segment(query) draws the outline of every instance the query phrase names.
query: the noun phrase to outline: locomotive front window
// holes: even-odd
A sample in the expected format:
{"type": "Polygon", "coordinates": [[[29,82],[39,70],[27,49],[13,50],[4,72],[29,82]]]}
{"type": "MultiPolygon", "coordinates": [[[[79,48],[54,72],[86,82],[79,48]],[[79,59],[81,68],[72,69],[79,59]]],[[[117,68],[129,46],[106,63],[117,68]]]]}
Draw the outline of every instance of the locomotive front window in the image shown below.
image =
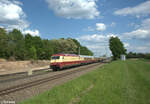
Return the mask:
{"type": "Polygon", "coordinates": [[[59,56],[52,56],[51,59],[59,59],[61,57],[59,56]]]}

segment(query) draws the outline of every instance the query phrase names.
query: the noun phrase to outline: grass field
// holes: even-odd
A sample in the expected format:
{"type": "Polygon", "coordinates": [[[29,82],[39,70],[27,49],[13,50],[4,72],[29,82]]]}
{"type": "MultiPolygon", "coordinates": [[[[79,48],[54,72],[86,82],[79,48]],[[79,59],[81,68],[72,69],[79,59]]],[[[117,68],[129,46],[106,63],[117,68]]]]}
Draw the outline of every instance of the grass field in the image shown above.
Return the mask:
{"type": "Polygon", "coordinates": [[[51,90],[37,96],[33,97],[33,98],[23,102],[20,104],[76,104],[127,104],[150,104],[150,61],[136,60],[128,60],[126,61],[115,61],[87,74],[80,77],[76,79],[66,83],[60,86],[56,87],[51,90]]]}

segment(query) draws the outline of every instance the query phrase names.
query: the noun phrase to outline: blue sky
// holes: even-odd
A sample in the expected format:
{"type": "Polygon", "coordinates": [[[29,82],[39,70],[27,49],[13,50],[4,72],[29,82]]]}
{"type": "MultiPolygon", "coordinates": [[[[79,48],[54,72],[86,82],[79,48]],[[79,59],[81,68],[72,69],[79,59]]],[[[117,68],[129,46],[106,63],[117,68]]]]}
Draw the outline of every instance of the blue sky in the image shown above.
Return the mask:
{"type": "Polygon", "coordinates": [[[111,54],[108,47],[108,41],[110,36],[118,36],[124,44],[128,51],[139,52],[150,52],[150,0],[0,0],[0,27],[4,27],[9,31],[15,28],[21,30],[23,34],[29,33],[34,36],[39,36],[43,38],[50,39],[67,38],[69,37],[78,39],[81,43],[81,44],[86,46],[93,51],[95,55],[99,56],[105,54],[109,55],[111,54]]]}

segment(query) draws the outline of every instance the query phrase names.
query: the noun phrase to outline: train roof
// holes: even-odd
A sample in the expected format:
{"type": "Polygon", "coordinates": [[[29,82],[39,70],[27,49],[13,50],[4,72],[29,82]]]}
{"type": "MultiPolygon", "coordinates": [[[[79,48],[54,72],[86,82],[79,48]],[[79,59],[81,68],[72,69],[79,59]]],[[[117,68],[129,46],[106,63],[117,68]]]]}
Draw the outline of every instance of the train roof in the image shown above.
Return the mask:
{"type": "Polygon", "coordinates": [[[89,58],[94,58],[94,56],[92,56],[80,55],[80,57],[89,58]]]}
{"type": "Polygon", "coordinates": [[[79,55],[73,54],[55,54],[51,56],[68,56],[79,57],[79,55]]]}

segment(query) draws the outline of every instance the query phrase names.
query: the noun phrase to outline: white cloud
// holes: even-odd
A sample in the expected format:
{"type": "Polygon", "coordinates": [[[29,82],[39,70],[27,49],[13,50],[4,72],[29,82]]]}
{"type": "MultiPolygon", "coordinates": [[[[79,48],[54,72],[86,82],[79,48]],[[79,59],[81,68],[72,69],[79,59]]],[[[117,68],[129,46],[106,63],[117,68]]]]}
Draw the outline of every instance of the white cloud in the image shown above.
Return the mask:
{"type": "Polygon", "coordinates": [[[27,17],[23,10],[22,11],[22,7],[20,6],[24,5],[20,2],[16,0],[0,0],[0,27],[6,28],[7,31],[10,31],[15,28],[16,29],[17,29],[21,30],[23,34],[25,34],[29,33],[34,36],[39,36],[39,32],[38,30],[34,30],[26,29],[29,27],[29,23],[26,21],[26,17],[27,17]]]}
{"type": "Polygon", "coordinates": [[[148,44],[149,44],[150,38],[150,18],[148,18],[146,19],[141,22],[142,23],[138,25],[138,28],[132,31],[124,33],[121,35],[121,39],[123,40],[130,41],[128,40],[129,38],[132,44],[129,44],[129,46],[126,44],[123,45],[127,46],[129,47],[125,47],[129,50],[127,51],[140,52],[150,52],[150,48],[148,44]]]}
{"type": "Polygon", "coordinates": [[[146,1],[138,5],[133,7],[129,7],[118,10],[114,12],[114,14],[119,15],[127,16],[128,15],[133,15],[137,17],[149,15],[150,13],[150,0],[146,1]]]}
{"type": "Polygon", "coordinates": [[[83,31],[95,31],[95,29],[89,26],[88,27],[83,29],[83,31]]]}
{"type": "Polygon", "coordinates": [[[83,18],[90,19],[94,19],[94,18],[99,16],[100,13],[97,8],[96,1],[98,0],[46,0],[46,2],[47,2],[50,9],[54,11],[54,13],[58,16],[64,17],[70,19],[70,18],[79,19],[83,18]]]}
{"type": "Polygon", "coordinates": [[[143,20],[141,26],[142,29],[145,29],[150,30],[150,18],[146,18],[148,19],[143,20]]]}
{"type": "Polygon", "coordinates": [[[133,39],[145,39],[150,38],[150,31],[148,30],[139,29],[129,32],[124,33],[123,36],[124,38],[133,39]]]}
{"type": "Polygon", "coordinates": [[[140,25],[133,22],[127,25],[130,27],[134,27],[132,28],[136,29],[140,27],[140,25]]]}
{"type": "Polygon", "coordinates": [[[0,28],[5,28],[2,26],[0,26],[0,28]]]}
{"type": "Polygon", "coordinates": [[[25,19],[26,15],[23,11],[21,7],[22,3],[19,2],[15,0],[0,0],[0,25],[4,27],[9,30],[14,29],[12,28],[22,29],[26,28],[30,25],[29,24],[25,19]]]}
{"type": "Polygon", "coordinates": [[[136,50],[140,51],[145,50],[148,48],[144,46],[140,46],[135,48],[137,49],[136,50]]]}
{"type": "Polygon", "coordinates": [[[95,34],[91,35],[84,35],[79,37],[78,39],[81,40],[91,42],[103,42],[107,41],[107,36],[103,35],[95,34]]]}
{"type": "Polygon", "coordinates": [[[110,37],[117,37],[117,35],[110,33],[107,35],[108,40],[110,37]]]}
{"type": "Polygon", "coordinates": [[[76,39],[86,42],[101,43],[108,43],[108,41],[110,38],[111,37],[116,37],[117,35],[110,33],[106,35],[99,34],[85,35],[79,37],[76,39]]]}
{"type": "Polygon", "coordinates": [[[21,33],[25,34],[29,34],[28,33],[33,36],[39,36],[40,34],[38,30],[26,30],[21,33]]]}
{"type": "Polygon", "coordinates": [[[96,30],[101,31],[102,31],[106,30],[106,25],[102,23],[96,23],[96,30]]]}
{"type": "Polygon", "coordinates": [[[129,43],[123,43],[125,48],[127,48],[131,45],[129,43]]]}
{"type": "MultiPolygon", "coordinates": [[[[137,43],[134,43],[126,40],[126,38],[122,38],[119,35],[115,34],[109,34],[105,35],[99,34],[93,34],[91,35],[84,35],[77,38],[77,40],[79,40],[81,44],[85,45],[86,46],[97,56],[101,56],[105,54],[107,54],[107,56],[110,56],[111,55],[111,51],[109,49],[109,38],[113,36],[114,37],[119,36],[117,37],[121,38],[121,41],[123,42],[124,46],[127,50],[129,53],[129,51],[136,52],[150,52],[149,41],[145,41],[144,43],[146,44],[139,43],[138,44],[138,40],[136,40],[137,43]]],[[[133,37],[135,37],[134,35],[133,37]]]]}
{"type": "Polygon", "coordinates": [[[91,50],[93,51],[96,56],[100,56],[106,54],[109,56],[111,55],[111,52],[110,52],[108,44],[110,44],[108,42],[110,37],[113,36],[114,37],[118,35],[112,34],[105,35],[99,34],[93,34],[91,35],[84,35],[77,38],[77,41],[78,39],[81,43],[82,44],[86,46],[91,50]]]}
{"type": "Polygon", "coordinates": [[[140,53],[147,53],[148,52],[149,54],[150,50],[150,47],[148,46],[143,46],[139,45],[141,46],[132,46],[130,47],[130,51],[140,53]]]}
{"type": "Polygon", "coordinates": [[[110,25],[111,27],[115,27],[116,25],[115,21],[114,23],[113,21],[110,25]]]}
{"type": "Polygon", "coordinates": [[[131,39],[147,40],[149,40],[150,38],[150,18],[143,20],[141,25],[139,25],[139,28],[130,32],[127,32],[122,34],[122,38],[131,39]]]}
{"type": "Polygon", "coordinates": [[[110,57],[111,53],[108,46],[101,44],[96,43],[98,44],[94,45],[96,44],[89,44],[85,46],[88,47],[91,51],[92,49],[92,51],[94,54],[94,56],[99,56],[97,57],[102,56],[107,54],[108,57],[109,55],[110,57]]]}

